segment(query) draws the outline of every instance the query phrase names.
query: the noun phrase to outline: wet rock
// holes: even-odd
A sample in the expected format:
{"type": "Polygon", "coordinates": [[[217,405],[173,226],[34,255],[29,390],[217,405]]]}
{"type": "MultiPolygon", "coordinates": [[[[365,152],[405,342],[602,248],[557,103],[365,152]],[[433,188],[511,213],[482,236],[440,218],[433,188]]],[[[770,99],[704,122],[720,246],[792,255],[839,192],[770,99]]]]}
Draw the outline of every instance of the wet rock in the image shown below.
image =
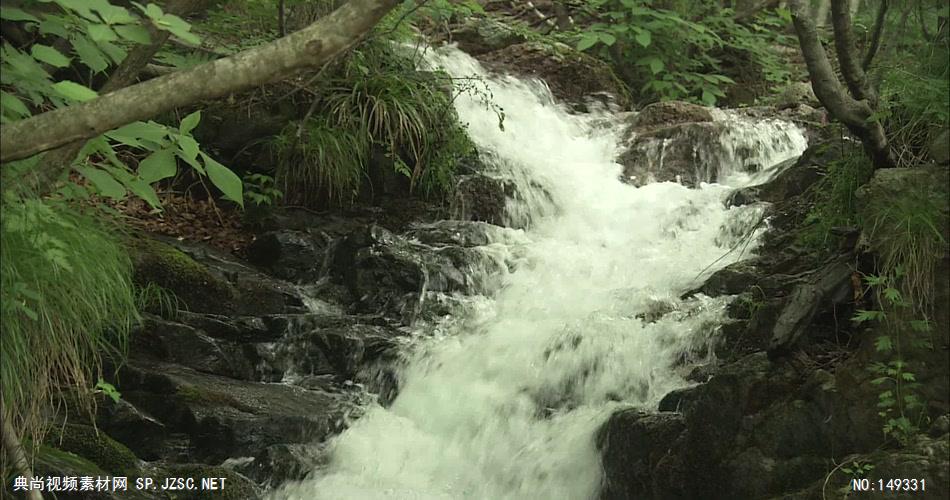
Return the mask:
{"type": "Polygon", "coordinates": [[[482,174],[458,176],[451,204],[450,211],[455,219],[470,221],[480,221],[503,226],[505,222],[507,198],[513,193],[513,187],[509,182],[482,174]]]}
{"type": "Polygon", "coordinates": [[[628,108],[630,100],[628,91],[607,63],[562,44],[551,45],[537,42],[527,42],[514,45],[482,55],[481,59],[487,67],[497,71],[506,71],[515,75],[540,78],[547,83],[555,97],[570,103],[584,103],[586,96],[602,93],[612,95],[618,107],[628,108]]]}
{"type": "Polygon", "coordinates": [[[293,282],[314,282],[323,275],[326,256],[331,237],[324,233],[315,234],[303,231],[279,230],[264,233],[256,237],[246,250],[249,262],[264,269],[278,278],[293,282]]]}
{"type": "Polygon", "coordinates": [[[185,434],[189,441],[188,455],[194,460],[218,463],[232,456],[254,456],[272,444],[318,442],[341,429],[345,400],[338,395],[323,391],[309,390],[282,384],[249,382],[203,373],[177,365],[136,361],[122,369],[123,397],[161,421],[170,431],[185,434]]]}
{"type": "Polygon", "coordinates": [[[132,357],[144,357],[164,361],[171,361],[204,372],[245,380],[255,379],[255,366],[257,359],[252,349],[231,342],[213,338],[190,326],[154,317],[147,317],[140,328],[132,334],[132,357]]]}
{"type": "Polygon", "coordinates": [[[467,248],[488,245],[505,230],[488,223],[480,222],[450,220],[426,224],[417,224],[403,235],[408,238],[430,246],[446,246],[453,245],[467,248]]]}
{"type": "Polygon", "coordinates": [[[527,41],[525,35],[516,31],[508,25],[500,21],[486,17],[472,17],[465,20],[459,25],[451,28],[450,33],[451,41],[458,43],[458,48],[473,56],[478,56],[490,52],[506,48],[506,47],[527,41]]]}
{"type": "Polygon", "coordinates": [[[641,129],[670,126],[685,123],[712,122],[713,118],[708,108],[695,104],[679,101],[665,101],[647,105],[635,115],[631,121],[632,126],[641,129]]]}
{"type": "Polygon", "coordinates": [[[507,265],[486,257],[478,248],[453,246],[449,240],[444,246],[428,245],[411,242],[376,225],[346,237],[337,247],[331,265],[331,278],[346,288],[352,300],[352,310],[357,313],[384,312],[394,314],[407,324],[418,315],[427,293],[481,293],[491,287],[492,273],[507,265]]]}
{"type": "Polygon", "coordinates": [[[630,409],[615,412],[598,432],[596,439],[602,458],[604,470],[604,482],[601,499],[667,498],[670,492],[662,486],[673,483],[672,478],[666,477],[659,480],[655,477],[665,460],[669,463],[669,456],[674,453],[671,449],[685,427],[682,416],[672,413],[649,414],[630,409]]]}
{"type": "Polygon", "coordinates": [[[325,462],[326,458],[317,447],[306,444],[276,444],[268,447],[250,462],[237,469],[260,484],[267,486],[276,486],[288,481],[300,480],[317,468],[317,466],[325,462]]]}
{"type": "Polygon", "coordinates": [[[802,194],[821,179],[824,174],[820,167],[803,164],[797,159],[791,159],[775,167],[778,172],[773,178],[760,185],[746,187],[735,190],[726,201],[727,206],[740,206],[760,202],[776,203],[802,194]]]}
{"type": "Polygon", "coordinates": [[[851,279],[854,269],[844,260],[832,262],[817,270],[810,279],[796,286],[785,303],[773,329],[768,349],[769,355],[775,357],[787,354],[796,344],[819,311],[829,306],[851,299],[851,279]]]}
{"type": "Polygon", "coordinates": [[[723,124],[714,122],[687,123],[634,132],[628,143],[627,150],[619,156],[618,163],[624,166],[623,172],[624,180],[638,186],[654,182],[679,182],[689,186],[696,186],[699,182],[715,180],[719,162],[709,156],[709,151],[697,144],[715,144],[725,129],[723,124]]]}
{"type": "Polygon", "coordinates": [[[99,429],[109,434],[129,448],[138,457],[144,460],[156,460],[160,458],[167,432],[165,425],[124,399],[114,401],[108,398],[104,398],[98,404],[96,418],[96,423],[99,429]]]}
{"type": "Polygon", "coordinates": [[[280,371],[293,373],[298,376],[315,375],[332,375],[343,380],[353,380],[363,366],[376,362],[395,353],[395,339],[404,334],[394,329],[382,326],[354,323],[341,326],[317,329],[292,336],[283,341],[277,351],[280,371]]]}
{"type": "Polygon", "coordinates": [[[262,274],[242,264],[232,257],[202,245],[170,240],[141,239],[134,243],[131,248],[134,257],[135,279],[140,286],[156,285],[173,294],[180,307],[192,312],[230,315],[240,310],[246,314],[264,314],[299,311],[303,310],[303,301],[297,292],[288,284],[262,274]]]}

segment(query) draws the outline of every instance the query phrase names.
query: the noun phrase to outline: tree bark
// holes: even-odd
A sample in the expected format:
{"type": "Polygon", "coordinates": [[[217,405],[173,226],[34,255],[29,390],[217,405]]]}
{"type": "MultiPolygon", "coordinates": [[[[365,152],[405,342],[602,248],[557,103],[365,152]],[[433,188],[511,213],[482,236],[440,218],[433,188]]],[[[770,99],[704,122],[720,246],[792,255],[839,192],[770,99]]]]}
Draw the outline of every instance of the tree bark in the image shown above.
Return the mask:
{"type": "MultiPolygon", "coordinates": [[[[8,412],[6,406],[0,397],[0,419],[2,419],[2,430],[0,430],[2,449],[10,461],[15,472],[28,480],[32,479],[33,475],[27,456],[17,435],[11,420],[12,413],[8,412]]],[[[25,497],[29,500],[44,500],[39,491],[31,490],[25,493],[25,497]]]]}
{"type": "Polygon", "coordinates": [[[880,0],[880,4],[875,19],[875,24],[873,28],[870,42],[862,64],[863,71],[867,71],[870,67],[880,47],[885,24],[886,16],[889,6],[889,0],[880,0]]]}
{"type": "Polygon", "coordinates": [[[850,6],[848,0],[831,0],[832,20],[836,51],[842,75],[851,94],[856,100],[867,100],[871,106],[876,106],[877,96],[869,84],[866,74],[858,60],[857,49],[853,32],[850,6]]]}
{"type": "Polygon", "coordinates": [[[397,4],[400,0],[352,0],[331,14],[303,29],[271,43],[189,69],[120,89],[87,102],[51,111],[0,127],[0,162],[19,160],[79,140],[88,139],[133,121],[145,119],[173,109],[204,100],[216,98],[282,78],[302,69],[321,65],[335,55],[351,46],[397,4]]]}
{"type": "Polygon", "coordinates": [[[822,28],[826,26],[828,17],[830,4],[829,1],[831,0],[818,0],[818,4],[816,7],[813,18],[814,18],[814,22],[817,26],[822,28]]]}
{"type": "Polygon", "coordinates": [[[843,123],[850,131],[860,139],[875,168],[891,167],[896,163],[882,126],[877,120],[869,120],[873,112],[867,100],[855,100],[842,87],[834,72],[819,38],[817,28],[807,12],[802,0],[795,0],[788,3],[791,8],[793,21],[814,91],[819,100],[832,116],[843,123]]]}

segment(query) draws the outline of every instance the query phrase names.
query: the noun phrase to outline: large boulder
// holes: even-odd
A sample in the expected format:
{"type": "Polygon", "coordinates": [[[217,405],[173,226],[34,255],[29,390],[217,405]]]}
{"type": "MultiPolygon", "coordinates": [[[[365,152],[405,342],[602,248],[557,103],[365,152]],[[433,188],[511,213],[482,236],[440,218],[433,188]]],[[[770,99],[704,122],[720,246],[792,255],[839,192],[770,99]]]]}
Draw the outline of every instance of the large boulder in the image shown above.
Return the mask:
{"type": "Polygon", "coordinates": [[[618,107],[627,108],[630,104],[629,92],[607,63],[560,43],[548,44],[537,42],[528,42],[509,46],[483,55],[481,59],[489,68],[521,76],[536,77],[547,83],[555,97],[572,104],[583,104],[592,96],[610,96],[618,107]]]}

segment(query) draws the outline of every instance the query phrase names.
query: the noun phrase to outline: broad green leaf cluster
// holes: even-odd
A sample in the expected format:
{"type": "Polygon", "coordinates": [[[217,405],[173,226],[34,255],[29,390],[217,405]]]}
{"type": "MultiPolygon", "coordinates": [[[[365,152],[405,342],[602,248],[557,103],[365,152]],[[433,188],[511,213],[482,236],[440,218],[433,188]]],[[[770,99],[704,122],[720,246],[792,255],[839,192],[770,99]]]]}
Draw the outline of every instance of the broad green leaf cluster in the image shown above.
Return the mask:
{"type": "MultiPolygon", "coordinates": [[[[151,43],[149,28],[166,31],[182,41],[193,44],[201,42],[182,18],[165,12],[157,5],[133,3],[133,10],[112,4],[105,0],[36,0],[17,7],[2,7],[0,18],[15,23],[33,39],[19,47],[5,41],[0,49],[0,119],[4,124],[50,110],[97,98],[94,88],[103,80],[95,75],[105,74],[123,61],[129,51],[137,45],[151,43]]],[[[243,205],[243,187],[239,177],[200,148],[191,133],[201,117],[197,112],[185,118],[177,128],[153,122],[135,122],[88,141],[70,166],[88,181],[94,193],[107,198],[121,199],[130,193],[143,199],[157,209],[160,203],[152,184],[176,175],[180,161],[211,181],[230,200],[243,205]]],[[[43,160],[32,158],[3,167],[25,174],[43,160]]],[[[68,182],[63,191],[65,195],[88,194],[84,187],[68,182]]]]}
{"type": "Polygon", "coordinates": [[[587,12],[597,21],[576,33],[576,48],[593,52],[619,66],[626,81],[638,88],[642,100],[690,100],[712,105],[725,96],[726,86],[736,83],[726,73],[724,58],[730,51],[749,65],[757,67],[766,83],[777,84],[787,81],[789,74],[786,65],[772,48],[772,44],[785,40],[778,30],[786,21],[776,12],[762,14],[747,23],[736,22],[732,9],[720,9],[718,4],[710,6],[703,2],[683,7],[680,11],[659,7],[661,3],[648,0],[588,0],[585,5],[587,12]]]}

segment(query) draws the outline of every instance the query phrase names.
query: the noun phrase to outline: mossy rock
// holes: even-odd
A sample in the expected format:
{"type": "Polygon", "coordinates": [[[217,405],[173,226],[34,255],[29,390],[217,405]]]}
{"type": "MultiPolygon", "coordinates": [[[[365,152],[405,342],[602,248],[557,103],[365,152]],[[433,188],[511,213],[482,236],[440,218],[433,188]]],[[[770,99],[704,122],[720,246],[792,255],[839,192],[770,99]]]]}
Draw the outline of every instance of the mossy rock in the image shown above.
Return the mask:
{"type": "Polygon", "coordinates": [[[176,500],[248,500],[260,497],[260,491],[252,481],[244,476],[230,469],[204,464],[172,464],[163,466],[156,473],[158,484],[164,483],[165,478],[191,478],[198,490],[177,492],[176,500]],[[222,489],[214,490],[201,490],[202,479],[214,478],[223,480],[220,484],[222,489]]]}
{"type": "Polygon", "coordinates": [[[230,284],[214,275],[204,266],[173,246],[156,240],[141,239],[134,242],[130,249],[133,256],[135,269],[134,278],[139,286],[156,285],[173,294],[185,309],[194,312],[225,314],[233,312],[236,293],[230,284]]]}
{"type": "MultiPolygon", "coordinates": [[[[121,476],[133,476],[139,473],[139,459],[127,447],[116,441],[104,433],[90,426],[75,424],[66,424],[62,426],[55,426],[46,437],[45,443],[62,451],[71,453],[89,461],[105,471],[121,476]]],[[[65,458],[60,454],[59,459],[65,458]]]]}
{"type": "Polygon", "coordinates": [[[46,476],[89,476],[93,477],[110,475],[105,471],[99,466],[88,459],[78,455],[52,446],[43,445],[36,451],[33,475],[46,476]]]}

